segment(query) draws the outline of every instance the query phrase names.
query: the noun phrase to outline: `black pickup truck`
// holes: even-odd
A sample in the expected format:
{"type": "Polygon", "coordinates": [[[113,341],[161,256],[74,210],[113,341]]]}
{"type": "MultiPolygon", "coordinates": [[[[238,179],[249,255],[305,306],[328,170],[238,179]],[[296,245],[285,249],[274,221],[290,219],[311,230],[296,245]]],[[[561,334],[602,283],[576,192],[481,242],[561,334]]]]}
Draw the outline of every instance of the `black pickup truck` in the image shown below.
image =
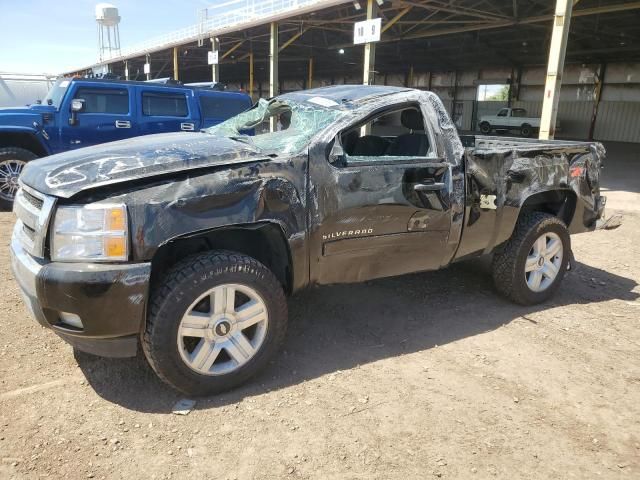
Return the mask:
{"type": "Polygon", "coordinates": [[[571,261],[570,234],[600,228],[606,199],[599,194],[599,174],[605,152],[601,144],[483,137],[460,137],[437,96],[429,92],[382,86],[336,86],[292,93],[257,102],[253,108],[203,132],[153,135],[67,152],[29,163],[24,170],[14,210],[18,218],[11,243],[13,272],[36,319],[78,349],[105,356],[134,356],[140,343],[147,360],[161,378],[184,393],[199,395],[222,391],[243,382],[265,365],[284,339],[287,322],[287,296],[309,285],[355,282],[419,271],[435,270],[464,259],[491,254],[496,290],[518,303],[541,303],[557,290],[571,261]]]}

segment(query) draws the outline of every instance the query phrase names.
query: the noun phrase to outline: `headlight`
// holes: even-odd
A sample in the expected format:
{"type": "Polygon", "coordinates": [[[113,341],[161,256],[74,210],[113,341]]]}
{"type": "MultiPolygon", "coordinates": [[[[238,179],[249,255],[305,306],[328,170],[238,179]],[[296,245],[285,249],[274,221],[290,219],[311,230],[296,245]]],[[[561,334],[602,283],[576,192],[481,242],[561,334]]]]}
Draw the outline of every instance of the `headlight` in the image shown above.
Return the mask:
{"type": "Polygon", "coordinates": [[[123,261],[128,259],[128,226],[126,209],[124,205],[109,205],[92,204],[84,206],[59,207],[56,212],[51,241],[51,256],[53,261],[123,261]]]}

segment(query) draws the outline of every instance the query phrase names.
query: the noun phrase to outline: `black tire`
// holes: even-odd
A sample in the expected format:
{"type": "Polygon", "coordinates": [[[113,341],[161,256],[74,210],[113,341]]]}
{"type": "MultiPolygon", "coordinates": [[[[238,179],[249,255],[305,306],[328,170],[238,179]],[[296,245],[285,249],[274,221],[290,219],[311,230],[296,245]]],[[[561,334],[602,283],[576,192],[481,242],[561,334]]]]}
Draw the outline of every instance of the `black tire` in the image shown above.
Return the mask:
{"type": "Polygon", "coordinates": [[[151,294],[148,320],[142,336],[142,346],[148,362],[161,379],[176,389],[190,396],[204,396],[228,390],[241,384],[264,368],[279,349],[284,339],[287,326],[287,304],[283,288],[272,272],[254,258],[230,251],[212,251],[187,258],[176,265],[167,273],[151,294]],[[267,308],[268,321],[266,334],[260,347],[248,362],[229,373],[211,376],[196,372],[183,360],[178,349],[178,329],[181,319],[191,304],[204,293],[217,286],[229,283],[245,285],[260,294],[267,308]]]}
{"type": "MultiPolygon", "coordinates": [[[[9,165],[9,161],[16,160],[26,163],[39,157],[32,152],[23,148],[13,147],[6,147],[4,148],[0,148],[0,170],[5,171],[5,165],[9,165]]],[[[11,210],[15,196],[15,191],[11,191],[11,192],[4,190],[5,184],[5,180],[8,182],[9,178],[4,175],[0,174],[0,201],[0,210],[2,211],[11,210]]],[[[6,184],[9,189],[8,183],[7,184],[6,184]]]]}
{"type": "Polygon", "coordinates": [[[523,124],[520,129],[520,133],[522,137],[528,138],[532,136],[533,130],[532,126],[528,124],[523,124]]]}
{"type": "Polygon", "coordinates": [[[499,251],[495,253],[492,264],[493,277],[496,288],[501,294],[515,302],[524,305],[530,305],[542,303],[551,297],[558,289],[566,272],[571,250],[569,233],[566,226],[562,220],[550,214],[539,212],[532,212],[521,216],[511,237],[499,251]],[[554,280],[545,290],[538,292],[531,290],[527,284],[525,273],[525,263],[535,241],[545,233],[556,233],[562,242],[563,254],[558,273],[554,280]]]}
{"type": "Polygon", "coordinates": [[[482,122],[480,125],[480,130],[482,134],[487,135],[491,133],[492,128],[489,122],[482,122]]]}

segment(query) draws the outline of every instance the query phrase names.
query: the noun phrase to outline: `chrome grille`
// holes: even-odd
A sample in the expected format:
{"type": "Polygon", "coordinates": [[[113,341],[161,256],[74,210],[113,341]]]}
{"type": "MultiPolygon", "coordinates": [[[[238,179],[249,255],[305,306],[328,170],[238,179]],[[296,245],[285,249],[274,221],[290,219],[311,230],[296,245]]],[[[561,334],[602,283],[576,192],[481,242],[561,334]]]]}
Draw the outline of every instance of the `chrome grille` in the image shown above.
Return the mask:
{"type": "Polygon", "coordinates": [[[28,202],[34,207],[39,210],[41,210],[43,206],[44,202],[43,200],[30,193],[23,188],[22,193],[24,199],[28,202]]]}
{"type": "Polygon", "coordinates": [[[18,228],[15,229],[18,233],[18,239],[22,244],[24,250],[35,257],[44,257],[44,249],[47,229],[55,202],[54,197],[50,197],[40,193],[22,184],[16,195],[14,202],[14,212],[17,216],[18,228]]]}
{"type": "Polygon", "coordinates": [[[22,225],[22,229],[24,233],[29,239],[32,242],[36,241],[35,240],[35,230],[30,227],[29,227],[23,223],[22,225]]]}

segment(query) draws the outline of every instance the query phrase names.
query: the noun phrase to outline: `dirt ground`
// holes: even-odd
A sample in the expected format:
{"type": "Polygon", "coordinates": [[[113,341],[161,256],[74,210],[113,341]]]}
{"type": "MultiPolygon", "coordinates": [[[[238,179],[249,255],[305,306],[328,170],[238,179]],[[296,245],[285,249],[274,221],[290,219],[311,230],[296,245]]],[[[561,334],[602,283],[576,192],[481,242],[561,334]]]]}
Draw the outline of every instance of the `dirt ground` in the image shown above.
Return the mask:
{"type": "Polygon", "coordinates": [[[182,397],[163,385],[140,359],[113,360],[74,354],[69,346],[29,318],[9,269],[8,246],[13,214],[0,214],[0,478],[49,478],[392,479],[465,478],[544,479],[640,478],[640,174],[636,163],[632,174],[610,175],[609,210],[622,209],[626,219],[619,230],[573,236],[576,266],[567,276],[560,294],[546,304],[529,308],[512,305],[495,294],[485,262],[462,263],[442,272],[418,274],[355,285],[314,288],[290,300],[290,329],[284,350],[263,374],[241,389],[200,401],[187,417],[171,414],[173,404],[182,397]]]}

